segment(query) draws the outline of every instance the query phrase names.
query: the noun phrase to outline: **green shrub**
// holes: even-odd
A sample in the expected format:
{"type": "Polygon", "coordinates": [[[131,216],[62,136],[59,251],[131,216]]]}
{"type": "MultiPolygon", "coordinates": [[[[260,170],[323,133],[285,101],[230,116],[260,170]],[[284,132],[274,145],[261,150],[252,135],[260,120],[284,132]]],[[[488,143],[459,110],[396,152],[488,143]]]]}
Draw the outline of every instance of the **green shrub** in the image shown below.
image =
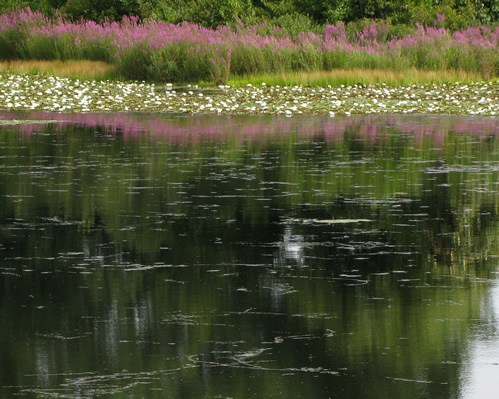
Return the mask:
{"type": "Polygon", "coordinates": [[[190,43],[173,43],[155,51],[151,55],[150,63],[147,68],[147,77],[152,80],[163,82],[178,82],[210,80],[211,79],[220,83],[227,81],[230,73],[230,57],[216,49],[196,48],[190,43]]]}
{"type": "Polygon", "coordinates": [[[86,60],[97,61],[112,62],[114,57],[112,56],[111,49],[111,45],[103,42],[99,43],[91,41],[81,41],[76,45],[75,56],[78,59],[82,59],[86,60]]]}
{"type": "Polygon", "coordinates": [[[322,52],[317,48],[313,46],[307,46],[299,50],[291,52],[291,71],[309,71],[320,70],[323,65],[323,61],[322,52]]]}
{"type": "Polygon", "coordinates": [[[341,50],[329,51],[325,50],[327,51],[323,51],[323,66],[324,70],[342,69],[346,69],[348,65],[348,61],[350,56],[350,52],[345,51],[341,50]]]}
{"type": "Polygon", "coordinates": [[[169,45],[168,46],[153,53],[151,57],[151,64],[149,68],[149,75],[152,80],[160,82],[177,82],[182,80],[181,78],[182,74],[181,72],[181,68],[179,68],[178,60],[173,55],[169,45]]]}
{"type": "Polygon", "coordinates": [[[240,44],[234,47],[231,56],[231,71],[233,75],[253,75],[266,72],[265,65],[266,65],[265,52],[253,47],[244,46],[240,44]]]}
{"type": "Polygon", "coordinates": [[[389,29],[387,35],[387,40],[398,39],[400,39],[413,34],[415,33],[415,27],[407,24],[390,24],[389,29]]]}
{"type": "Polygon", "coordinates": [[[151,52],[147,46],[143,44],[137,44],[126,49],[117,57],[117,65],[118,73],[126,79],[135,80],[149,80],[150,68],[152,60],[152,56],[151,52]]]}
{"type": "MultiPolygon", "coordinates": [[[[290,14],[286,14],[271,20],[269,26],[276,26],[282,28],[284,34],[289,36],[294,40],[296,39],[299,33],[305,32],[309,32],[322,33],[323,28],[312,21],[308,16],[301,14],[295,13],[290,14]]],[[[271,34],[272,32],[267,33],[271,34]]]]}
{"type": "Polygon", "coordinates": [[[24,45],[21,50],[22,54],[22,58],[26,59],[43,60],[52,60],[57,59],[57,52],[55,40],[55,37],[51,36],[34,35],[29,37],[26,41],[24,45]]]}
{"type": "Polygon", "coordinates": [[[24,42],[26,38],[26,34],[18,29],[12,28],[7,28],[0,32],[0,60],[12,60],[16,59],[21,58],[22,54],[22,49],[24,42]]]}

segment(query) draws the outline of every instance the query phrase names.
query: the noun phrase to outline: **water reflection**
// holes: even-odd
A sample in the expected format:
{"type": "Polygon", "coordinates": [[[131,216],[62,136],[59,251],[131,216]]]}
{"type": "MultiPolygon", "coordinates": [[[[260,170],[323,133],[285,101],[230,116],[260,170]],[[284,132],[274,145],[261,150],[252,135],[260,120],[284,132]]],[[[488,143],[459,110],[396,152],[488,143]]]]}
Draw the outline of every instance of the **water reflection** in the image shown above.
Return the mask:
{"type": "Polygon", "coordinates": [[[490,118],[372,116],[352,119],[195,116],[191,118],[145,114],[73,115],[1,114],[2,118],[66,120],[60,123],[2,126],[0,135],[0,357],[0,396],[41,397],[337,397],[472,398],[497,355],[487,349],[496,343],[496,318],[492,314],[496,278],[498,253],[498,120],[490,118]]]}
{"type": "Polygon", "coordinates": [[[238,141],[255,140],[266,140],[270,137],[294,133],[307,140],[311,135],[320,134],[326,140],[344,139],[353,131],[361,136],[363,141],[371,145],[389,132],[388,128],[409,134],[418,143],[424,140],[431,139],[435,148],[441,148],[449,131],[457,133],[485,137],[489,135],[497,136],[499,128],[498,118],[488,117],[480,117],[474,118],[458,116],[426,115],[379,115],[355,116],[350,118],[308,117],[279,117],[234,115],[230,116],[205,115],[185,116],[174,116],[157,113],[109,113],[67,114],[43,112],[13,112],[0,110],[0,119],[6,121],[11,120],[15,122],[16,129],[29,136],[33,133],[39,133],[41,121],[53,124],[57,122],[57,128],[63,130],[70,126],[79,125],[92,128],[104,128],[108,131],[125,138],[140,139],[145,133],[149,137],[166,138],[171,142],[181,142],[187,145],[193,142],[211,140],[225,140],[229,139],[238,141]],[[17,124],[24,120],[31,123],[17,124]]]}
{"type": "Polygon", "coordinates": [[[499,285],[495,282],[487,297],[483,299],[482,308],[484,323],[480,323],[474,330],[474,338],[471,344],[469,359],[463,366],[461,370],[461,374],[463,389],[460,398],[473,399],[478,398],[491,399],[497,396],[497,374],[499,363],[499,285]]]}
{"type": "Polygon", "coordinates": [[[292,225],[286,225],[279,246],[279,250],[275,259],[274,260],[274,265],[278,266],[291,267],[291,265],[302,266],[305,264],[304,252],[306,243],[304,241],[304,236],[293,234],[292,225]]]}

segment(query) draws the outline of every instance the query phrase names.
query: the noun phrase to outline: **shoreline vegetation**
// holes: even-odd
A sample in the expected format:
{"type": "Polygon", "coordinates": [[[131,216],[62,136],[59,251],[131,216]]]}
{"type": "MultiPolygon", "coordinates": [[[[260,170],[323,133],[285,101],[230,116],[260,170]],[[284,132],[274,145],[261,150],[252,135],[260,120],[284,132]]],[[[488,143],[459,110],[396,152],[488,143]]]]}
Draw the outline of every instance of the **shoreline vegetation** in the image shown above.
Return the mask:
{"type": "MultiPolygon", "coordinates": [[[[473,83],[483,80],[479,73],[460,70],[423,71],[413,68],[404,71],[380,69],[337,69],[329,71],[293,72],[238,76],[229,80],[226,84],[232,87],[243,87],[249,85],[260,85],[264,83],[268,85],[318,87],[338,87],[342,86],[385,84],[389,86],[396,86],[416,84],[438,84],[463,83],[473,83]]],[[[116,65],[101,61],[77,60],[54,60],[50,61],[42,60],[13,60],[11,61],[0,61],[0,73],[17,74],[43,75],[82,80],[106,80],[119,81],[120,77],[116,65]]],[[[214,82],[195,82],[191,84],[203,87],[214,87],[214,82]]],[[[176,86],[184,86],[190,83],[184,83],[176,86]]]]}
{"type": "MultiPolygon", "coordinates": [[[[211,82],[216,85],[222,85],[239,78],[267,75],[279,76],[304,73],[311,74],[329,73],[336,70],[384,70],[398,72],[403,75],[407,71],[464,71],[490,81],[499,75],[499,27],[478,26],[452,31],[444,27],[419,25],[408,31],[400,32],[387,21],[368,21],[360,31],[348,31],[344,23],[324,26],[320,32],[301,32],[291,35],[281,28],[267,24],[222,26],[212,29],[187,22],[175,24],[154,20],[140,20],[135,17],[125,17],[119,22],[82,20],[74,22],[59,16],[49,18],[39,12],[26,9],[0,14],[0,61],[31,60],[59,61],[76,60],[100,61],[115,66],[117,76],[126,80],[172,83],[184,82],[211,82]]],[[[439,14],[438,19],[443,23],[445,17],[439,14]]]]}
{"type": "Polygon", "coordinates": [[[22,74],[52,76],[56,77],[85,80],[120,80],[115,65],[101,61],[77,60],[53,60],[49,61],[45,60],[13,60],[11,61],[0,61],[0,74],[24,75],[22,74]]]}
{"type": "Polygon", "coordinates": [[[125,17],[119,22],[71,21],[60,16],[49,17],[28,8],[0,14],[0,108],[10,110],[27,110],[69,112],[150,111],[189,113],[236,113],[288,115],[316,114],[341,115],[383,113],[442,113],[495,116],[499,114],[499,27],[477,26],[454,31],[437,25],[446,19],[440,14],[435,26],[415,25],[413,30],[397,35],[397,30],[386,21],[369,21],[357,32],[349,31],[343,23],[324,26],[321,32],[301,32],[291,35],[281,28],[267,24],[224,26],[212,29],[186,22],[179,24],[125,17]]]}

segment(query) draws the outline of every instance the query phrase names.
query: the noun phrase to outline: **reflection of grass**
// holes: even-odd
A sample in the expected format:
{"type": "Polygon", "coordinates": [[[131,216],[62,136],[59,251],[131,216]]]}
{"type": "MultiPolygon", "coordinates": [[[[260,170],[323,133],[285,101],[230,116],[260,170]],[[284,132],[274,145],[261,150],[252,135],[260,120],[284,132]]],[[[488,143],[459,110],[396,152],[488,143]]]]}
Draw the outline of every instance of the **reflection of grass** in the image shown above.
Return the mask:
{"type": "Polygon", "coordinates": [[[76,79],[89,80],[101,80],[116,79],[118,76],[115,66],[101,61],[75,60],[62,61],[58,60],[49,61],[41,60],[20,60],[14,61],[0,62],[0,72],[9,72],[21,74],[43,74],[76,79]]]}
{"type": "Polygon", "coordinates": [[[54,120],[0,120],[0,126],[5,125],[11,125],[32,124],[41,124],[54,123],[58,123],[62,121],[54,120]]]}
{"type": "Polygon", "coordinates": [[[257,85],[263,83],[270,85],[275,85],[290,86],[299,85],[321,87],[331,86],[336,87],[343,85],[347,86],[358,85],[366,85],[384,83],[391,86],[397,86],[413,84],[450,83],[457,82],[468,83],[481,80],[480,74],[473,72],[456,70],[424,71],[415,69],[411,69],[403,71],[387,70],[351,69],[352,70],[338,69],[339,70],[308,72],[292,72],[276,74],[264,74],[256,76],[250,76],[236,77],[230,80],[229,84],[233,86],[242,86],[249,83],[257,85]]]}

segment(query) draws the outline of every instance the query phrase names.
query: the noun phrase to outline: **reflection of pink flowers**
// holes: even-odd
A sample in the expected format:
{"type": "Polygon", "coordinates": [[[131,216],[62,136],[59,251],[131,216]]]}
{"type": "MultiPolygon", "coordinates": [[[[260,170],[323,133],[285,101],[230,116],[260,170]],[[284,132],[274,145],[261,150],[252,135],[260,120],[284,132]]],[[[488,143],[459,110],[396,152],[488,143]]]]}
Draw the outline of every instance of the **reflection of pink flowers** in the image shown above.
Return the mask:
{"type": "MultiPolygon", "coordinates": [[[[276,140],[295,132],[301,139],[323,136],[328,140],[343,140],[349,131],[372,143],[392,137],[391,131],[395,130],[411,135],[417,144],[431,139],[435,147],[442,148],[447,136],[447,132],[451,131],[461,134],[469,134],[486,139],[492,135],[499,136],[499,122],[497,118],[448,116],[430,117],[423,115],[371,115],[348,118],[332,118],[315,116],[290,118],[282,117],[231,115],[196,115],[188,118],[162,114],[128,113],[108,113],[66,114],[43,112],[12,113],[7,111],[0,111],[0,119],[56,120],[61,122],[54,125],[56,129],[64,129],[68,126],[75,125],[91,127],[102,126],[108,131],[130,139],[139,139],[147,135],[150,139],[167,140],[187,145],[208,139],[213,140],[225,140],[231,137],[237,137],[241,144],[247,140],[258,141],[267,141],[270,136],[276,140]]],[[[44,130],[44,125],[36,124],[9,125],[8,129],[19,131],[29,136],[44,130]]]]}

